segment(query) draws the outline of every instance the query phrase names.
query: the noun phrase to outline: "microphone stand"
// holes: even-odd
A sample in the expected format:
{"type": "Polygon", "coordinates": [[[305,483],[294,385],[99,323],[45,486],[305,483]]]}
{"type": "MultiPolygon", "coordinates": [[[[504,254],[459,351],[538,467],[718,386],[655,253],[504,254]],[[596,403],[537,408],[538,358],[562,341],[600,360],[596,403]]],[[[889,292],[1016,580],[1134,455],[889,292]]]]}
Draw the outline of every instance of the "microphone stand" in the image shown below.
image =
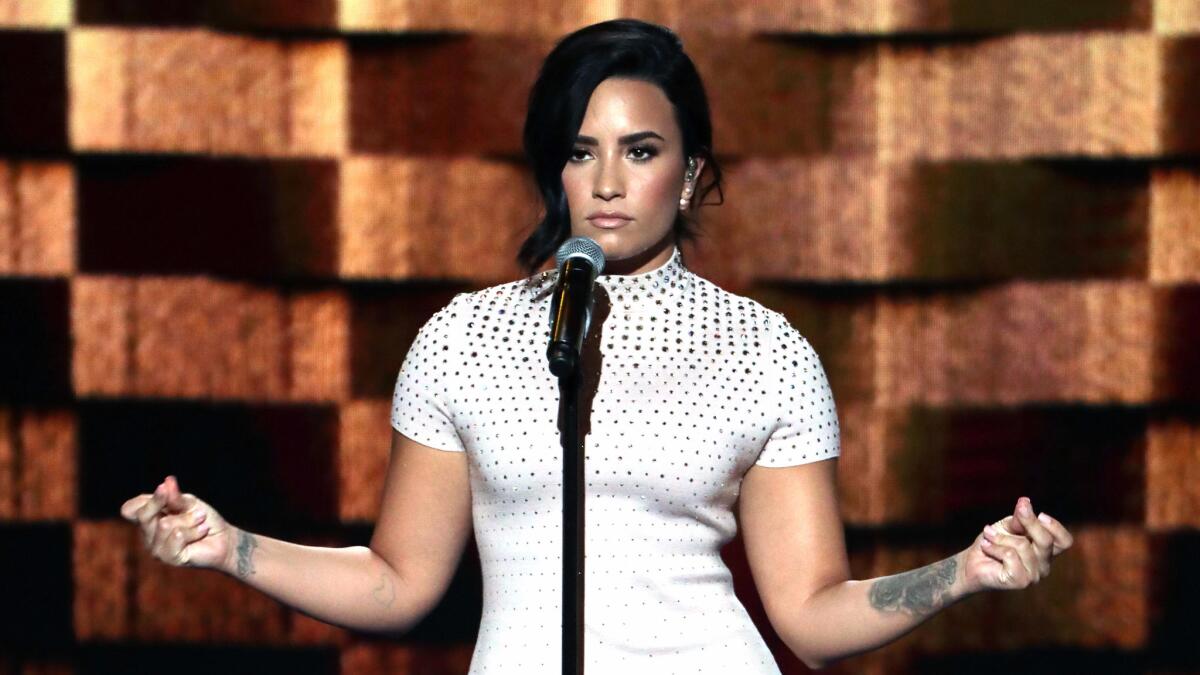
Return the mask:
{"type": "Polygon", "coordinates": [[[581,383],[581,360],[582,344],[590,326],[591,308],[591,273],[587,268],[578,267],[569,258],[561,272],[577,279],[576,283],[565,285],[557,290],[553,310],[559,320],[558,326],[582,322],[582,336],[576,345],[560,340],[561,335],[553,335],[548,354],[550,369],[559,379],[560,400],[558,423],[563,454],[562,571],[562,675],[579,675],[583,673],[584,653],[584,538],[585,528],[583,447],[579,435],[579,413],[578,406],[581,383]],[[571,303],[566,301],[568,294],[573,296],[571,303]],[[588,284],[581,283],[584,278],[588,279],[588,284]]]}

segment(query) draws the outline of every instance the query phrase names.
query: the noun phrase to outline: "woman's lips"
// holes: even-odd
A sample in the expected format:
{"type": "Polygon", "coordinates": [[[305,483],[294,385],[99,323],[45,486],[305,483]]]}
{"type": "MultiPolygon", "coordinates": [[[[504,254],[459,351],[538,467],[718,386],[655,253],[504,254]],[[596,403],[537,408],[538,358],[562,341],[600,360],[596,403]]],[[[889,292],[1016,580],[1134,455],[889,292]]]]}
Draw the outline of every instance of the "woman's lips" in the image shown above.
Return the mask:
{"type": "Polygon", "coordinates": [[[615,217],[597,217],[588,219],[594,226],[606,229],[613,229],[621,227],[633,221],[630,219],[615,217]]]}

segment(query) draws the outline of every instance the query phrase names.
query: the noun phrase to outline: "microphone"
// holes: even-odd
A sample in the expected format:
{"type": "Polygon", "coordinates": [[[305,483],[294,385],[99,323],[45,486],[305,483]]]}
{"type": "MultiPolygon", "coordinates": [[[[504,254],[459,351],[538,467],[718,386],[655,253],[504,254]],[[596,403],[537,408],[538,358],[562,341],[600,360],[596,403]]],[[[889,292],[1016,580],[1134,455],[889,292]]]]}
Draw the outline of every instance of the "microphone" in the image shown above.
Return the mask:
{"type": "Polygon", "coordinates": [[[582,343],[590,325],[593,303],[593,292],[595,279],[604,268],[605,259],[602,247],[591,238],[579,236],[567,239],[557,250],[558,277],[550,309],[550,336],[547,352],[550,372],[561,379],[578,368],[582,343]]]}

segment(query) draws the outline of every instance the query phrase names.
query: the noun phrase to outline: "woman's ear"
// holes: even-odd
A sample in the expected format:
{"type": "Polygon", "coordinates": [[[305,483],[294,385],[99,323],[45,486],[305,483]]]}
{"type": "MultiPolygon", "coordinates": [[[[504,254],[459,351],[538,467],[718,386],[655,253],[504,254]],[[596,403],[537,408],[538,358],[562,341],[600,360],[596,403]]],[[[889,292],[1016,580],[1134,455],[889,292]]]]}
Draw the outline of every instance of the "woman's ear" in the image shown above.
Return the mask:
{"type": "Polygon", "coordinates": [[[700,175],[704,165],[704,159],[700,157],[693,157],[695,170],[693,172],[691,163],[685,171],[685,179],[681,194],[681,205],[692,197],[698,184],[700,175]],[[690,172],[691,178],[687,178],[690,172]]]}

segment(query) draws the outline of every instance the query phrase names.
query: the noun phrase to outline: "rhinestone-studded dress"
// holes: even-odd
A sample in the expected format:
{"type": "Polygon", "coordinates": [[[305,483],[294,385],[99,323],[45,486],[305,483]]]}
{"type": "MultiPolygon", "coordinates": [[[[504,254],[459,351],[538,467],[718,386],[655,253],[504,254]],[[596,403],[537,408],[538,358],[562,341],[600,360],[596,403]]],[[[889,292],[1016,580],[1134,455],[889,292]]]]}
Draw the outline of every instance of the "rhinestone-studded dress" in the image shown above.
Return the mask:
{"type": "MultiPolygon", "coordinates": [[[[585,372],[579,405],[585,442],[585,670],[590,673],[779,674],[776,662],[738,598],[718,550],[737,534],[733,510],[745,472],[754,464],[777,467],[830,459],[839,456],[839,426],[833,397],[817,354],[782,314],[719,287],[687,269],[677,246],[668,261],[656,269],[635,275],[599,275],[590,333],[584,348],[585,372]]],[[[561,655],[561,449],[557,428],[559,386],[547,367],[548,315],[556,271],[457,295],[421,328],[402,364],[394,390],[391,423],[398,432],[433,448],[468,453],[474,529],[483,575],[483,613],[470,670],[471,675],[559,672],[561,655]]]]}

